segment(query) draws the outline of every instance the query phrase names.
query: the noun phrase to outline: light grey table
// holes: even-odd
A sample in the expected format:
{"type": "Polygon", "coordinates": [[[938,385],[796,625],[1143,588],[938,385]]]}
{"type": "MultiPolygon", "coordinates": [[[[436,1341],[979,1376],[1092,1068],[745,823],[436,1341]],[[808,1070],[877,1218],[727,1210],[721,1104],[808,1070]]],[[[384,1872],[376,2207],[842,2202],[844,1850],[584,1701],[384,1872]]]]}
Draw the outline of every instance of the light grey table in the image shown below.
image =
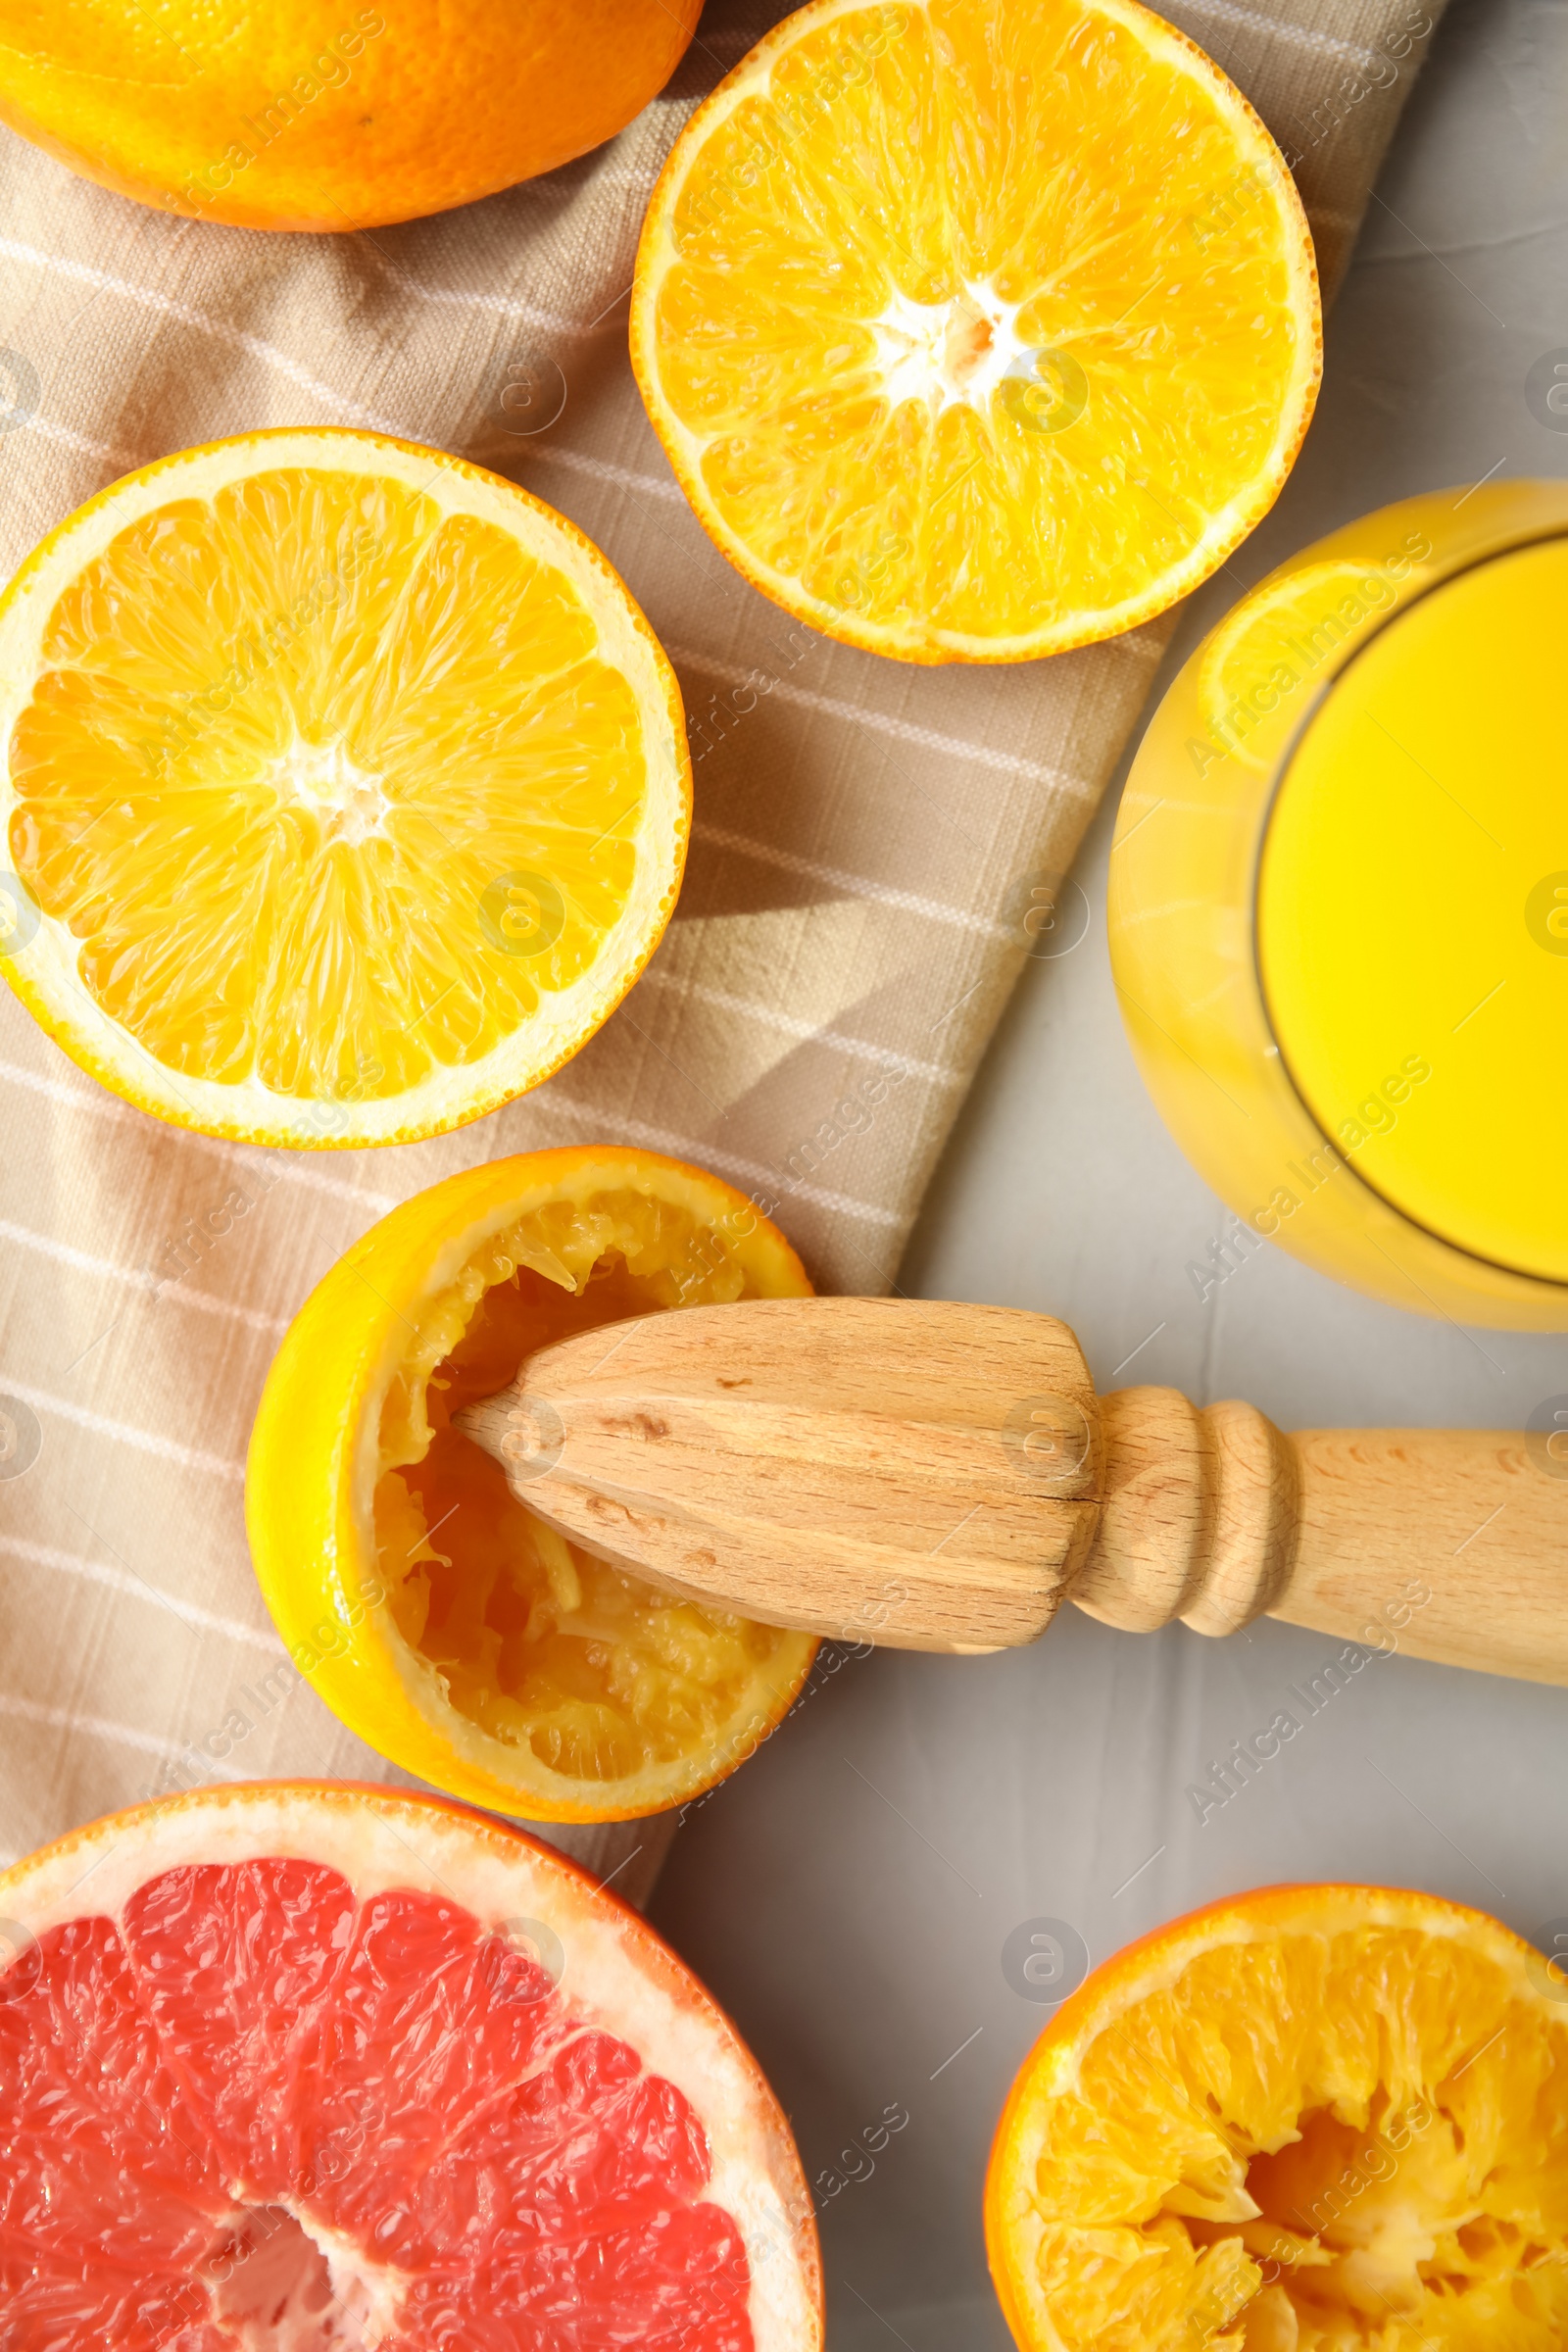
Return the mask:
{"type": "MultiPolygon", "coordinates": [[[[1267,1622],[1241,1639],[1118,1635],[1069,1609],[1036,1649],[967,1662],[884,1653],[844,1664],[684,1827],[651,1914],[734,2014],[790,2111],[809,2177],[847,2172],[840,2154],[891,2105],[909,2115],[864,2178],[825,2199],[822,2226],[833,2352],[1001,2352],[1009,2340],[987,2283],[980,2194],[990,2134],[1009,2079],[1050,2012],[1008,1984],[1002,1948],[1020,1922],[1065,1921],[1096,1961],[1167,1918],[1227,1891],[1292,1877],[1410,1884],[1492,1909],[1524,1934],[1568,1910],[1568,1694],[1396,1658],[1367,1666],[1239,1796],[1201,1822],[1186,1790],[1234,1740],[1261,1727],[1337,1645],[1267,1622]]],[[[1221,1230],[1221,1207],[1168,1140],[1136,1076],[1109,988],[1102,910],[1115,788],[1079,860],[1089,927],[1073,954],[1030,966],[964,1112],[900,1277],[906,1291],[1052,1310],[1074,1326],[1101,1387],[1142,1379],[1179,1385],[1198,1400],[1244,1396],[1285,1427],[1352,1422],[1516,1425],[1546,1396],[1568,1391],[1568,1340],[1464,1332],[1371,1303],[1267,1249],[1200,1302],[1186,1268],[1221,1230]]],[[[1325,391],[1302,458],[1275,512],[1189,613],[1174,660],[1262,572],[1338,523],[1392,499],[1489,474],[1568,471],[1568,438],[1531,414],[1524,379],[1539,355],[1568,345],[1568,7],[1563,0],[1455,0],[1407,111],[1330,328],[1325,391]]],[[[1563,1084],[1560,1041],[1543,1055],[1543,1083],[1563,1084]]]]}

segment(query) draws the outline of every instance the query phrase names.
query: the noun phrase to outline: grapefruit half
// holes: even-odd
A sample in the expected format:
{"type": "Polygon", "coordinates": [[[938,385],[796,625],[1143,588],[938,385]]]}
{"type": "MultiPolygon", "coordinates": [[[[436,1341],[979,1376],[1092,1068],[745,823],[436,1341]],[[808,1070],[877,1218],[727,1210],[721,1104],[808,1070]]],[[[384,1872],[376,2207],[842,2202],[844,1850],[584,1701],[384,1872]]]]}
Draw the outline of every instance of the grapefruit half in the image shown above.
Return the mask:
{"type": "Polygon", "coordinates": [[[637,1916],[549,1848],[444,1801],[327,1784],[278,1783],[205,1789],[110,1817],[0,1874],[0,2335],[8,2352],[815,2352],[821,2341],[819,2266],[808,2201],[788,2128],[753,2058],[699,1984],[637,1916]]]}

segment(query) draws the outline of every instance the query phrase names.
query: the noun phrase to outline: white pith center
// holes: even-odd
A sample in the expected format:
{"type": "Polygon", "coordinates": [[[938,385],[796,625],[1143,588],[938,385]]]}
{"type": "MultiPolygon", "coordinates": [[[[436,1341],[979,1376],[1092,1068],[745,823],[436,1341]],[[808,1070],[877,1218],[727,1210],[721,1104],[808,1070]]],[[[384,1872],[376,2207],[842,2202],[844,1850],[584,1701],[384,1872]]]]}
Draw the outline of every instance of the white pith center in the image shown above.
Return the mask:
{"type": "Polygon", "coordinates": [[[951,405],[963,401],[983,414],[995,390],[1009,373],[1027,372],[1036,348],[1019,337],[1015,324],[1023,304],[1008,303],[984,281],[965,281],[962,292],[937,304],[918,303],[896,288],[882,314],[870,322],[877,343],[876,360],[891,407],[909,399],[929,401],[937,417],[951,405]]]}
{"type": "Polygon", "coordinates": [[[384,832],[391,806],[378,777],[357,766],[349,758],[340,740],[323,746],[297,737],[286,753],[272,762],[268,777],[281,807],[309,808],[320,821],[323,842],[342,841],[354,846],[384,832]]]}
{"type": "Polygon", "coordinates": [[[372,2352],[396,2331],[405,2283],[396,2273],[366,2262],[355,2243],[318,2225],[306,2228],[285,2205],[240,2207],[231,2226],[221,2231],[197,2273],[206,2285],[212,2319],[242,2352],[372,2352]]]}

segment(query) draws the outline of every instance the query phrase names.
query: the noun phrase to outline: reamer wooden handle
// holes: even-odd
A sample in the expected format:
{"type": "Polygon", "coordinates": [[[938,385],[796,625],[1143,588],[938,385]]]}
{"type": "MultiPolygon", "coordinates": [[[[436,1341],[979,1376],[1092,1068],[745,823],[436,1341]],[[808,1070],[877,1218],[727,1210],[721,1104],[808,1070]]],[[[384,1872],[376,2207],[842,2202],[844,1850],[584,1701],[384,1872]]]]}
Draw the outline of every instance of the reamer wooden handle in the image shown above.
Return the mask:
{"type": "Polygon", "coordinates": [[[1520,1433],[1401,1430],[1279,1432],[1258,1410],[1238,1401],[1198,1409],[1176,1391],[1141,1387],[1098,1398],[1073,1334],[1054,1318],[956,1302],[829,1298],[756,1301],[664,1314],[578,1336],[528,1359],[513,1388],[461,1413],[459,1424],[502,1462],[519,1498],[589,1550],[669,1589],[758,1619],[899,1646],[973,1652],[1035,1640],[1065,1596],[1116,1627],[1146,1631],[1177,1619],[1205,1635],[1235,1631],[1264,1612],[1347,1639],[1530,1679],[1568,1684],[1568,1479],[1520,1433]]]}
{"type": "Polygon", "coordinates": [[[1204,1635],[1228,1634],[1264,1613],[1348,1640],[1526,1679],[1568,1684],[1568,1483],[1538,1459],[1524,1434],[1432,1429],[1307,1430],[1285,1435],[1251,1405],[1228,1401],[1198,1411],[1176,1391],[1146,1387],[1102,1399],[1107,1475],[1095,1543],[1069,1596],[1105,1622],[1139,1631],[1178,1619],[1204,1635]]]}

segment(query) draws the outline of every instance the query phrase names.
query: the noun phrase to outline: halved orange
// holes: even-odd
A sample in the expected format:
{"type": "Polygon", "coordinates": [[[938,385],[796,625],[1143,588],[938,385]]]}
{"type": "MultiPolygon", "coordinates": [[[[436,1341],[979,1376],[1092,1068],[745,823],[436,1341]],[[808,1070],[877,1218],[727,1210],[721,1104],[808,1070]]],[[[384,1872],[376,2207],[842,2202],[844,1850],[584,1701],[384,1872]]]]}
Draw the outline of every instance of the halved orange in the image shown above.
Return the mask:
{"type": "Polygon", "coordinates": [[[1234,607],[1203,643],[1198,662],[1197,686],[1200,711],[1216,758],[1231,752],[1253,764],[1266,764],[1273,754],[1255,752],[1250,738],[1260,719],[1310,678],[1354,621],[1381,607],[1394,610],[1396,595],[1380,566],[1334,557],[1291,568],[1264,581],[1234,607]]]}
{"type": "Polygon", "coordinates": [[[644,1922],[552,1849],[441,1801],[337,1785],[276,1783],[198,1790],[107,1818],[0,1874],[0,2298],[8,2352],[491,2352],[639,2345],[647,2352],[816,2352],[821,2340],[819,2266],[809,2203],[785,2118],[729,2022],[644,1922]]]}
{"type": "Polygon", "coordinates": [[[816,0],[769,32],[691,120],[656,188],[640,245],[631,318],[632,357],[651,418],[703,525],[752,582],[797,616],[842,640],[912,662],[1021,660],[1102,638],[1152,617],[1209,575],[1278,496],[1311,415],[1322,360],[1315,260],[1305,218],[1285,161],[1251,107],[1194,42],[1133,0],[816,0]]]}
{"type": "Polygon", "coordinates": [[[1568,2341],[1568,2012],[1562,1983],[1538,1952],[1487,1915],[1425,1893],[1332,1884],[1265,1888],[1207,1906],[1140,1940],[1098,1969],[1055,2014],[1015,2080],[999,2125],[985,2192],[992,2274],[1017,2343],[1037,2352],[1548,2352],[1568,2341]]]}
{"type": "Polygon", "coordinates": [[[450,1793],[529,1819],[588,1821],[635,1817],[681,1804],[734,1769],[767,1737],[797,1695],[817,1647],[813,1639],[680,1600],[587,1555],[515,1499],[498,1464],[450,1423],[455,1410],[507,1385],[525,1354],[568,1334],[659,1309],[810,1292],[796,1252],[746,1197],[703,1171],[646,1152],[607,1145],[525,1154],[456,1174],[395,1209],[348,1252],[302,1307],[279,1348],[258,1412],[248,1459],[247,1518],[256,1572],[293,1661],[343,1721],[380,1752],[450,1793]]]}
{"type": "Polygon", "coordinates": [[[40,1023],[86,1069],[144,1109],[207,1132],[268,1143],[349,1147],[425,1137],[468,1120],[541,1082],[601,1026],[657,945],[678,891],[690,818],[690,774],[679,691],[661,648],[615,573],[579,531],[523,490],[440,453],[366,433],[316,428],[255,433],[164,459],[100,493],[48,536],[0,598],[0,802],[15,877],[4,888],[0,966],[40,1023]]]}

